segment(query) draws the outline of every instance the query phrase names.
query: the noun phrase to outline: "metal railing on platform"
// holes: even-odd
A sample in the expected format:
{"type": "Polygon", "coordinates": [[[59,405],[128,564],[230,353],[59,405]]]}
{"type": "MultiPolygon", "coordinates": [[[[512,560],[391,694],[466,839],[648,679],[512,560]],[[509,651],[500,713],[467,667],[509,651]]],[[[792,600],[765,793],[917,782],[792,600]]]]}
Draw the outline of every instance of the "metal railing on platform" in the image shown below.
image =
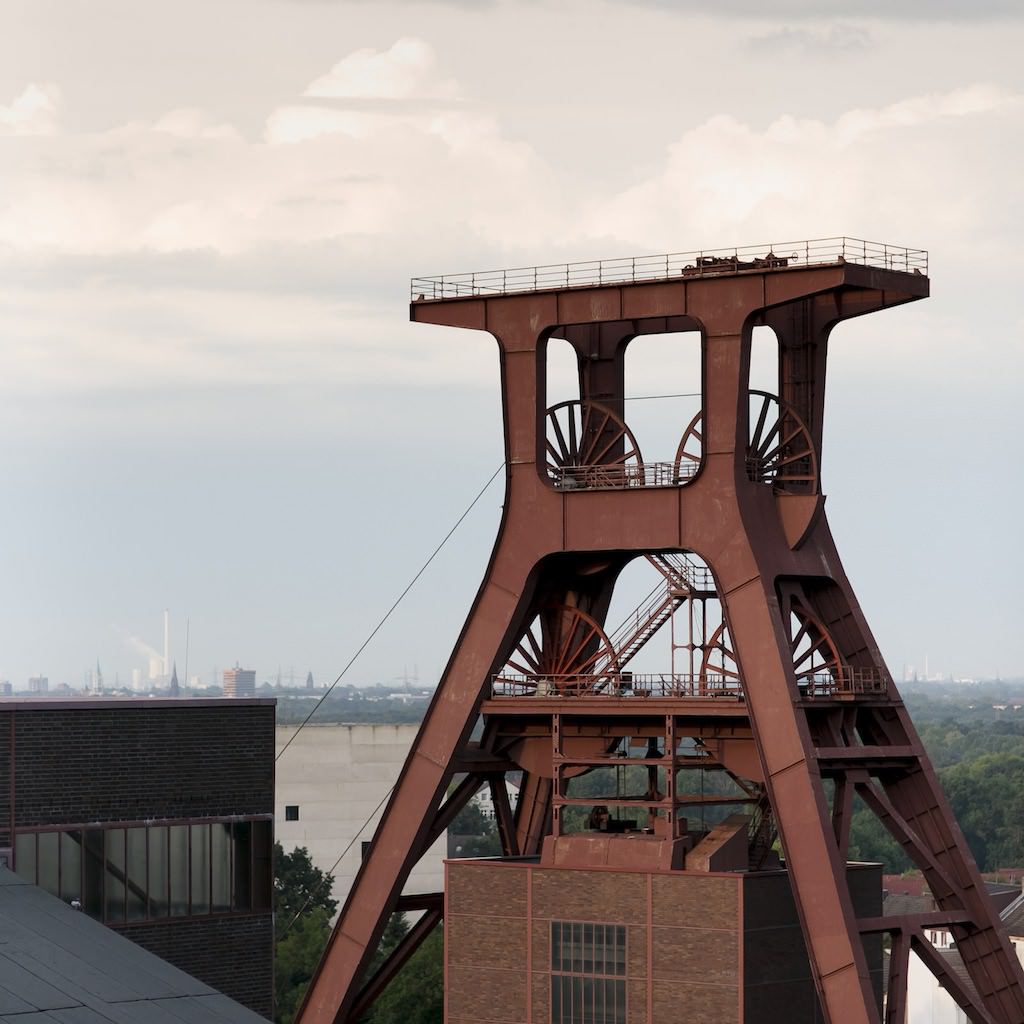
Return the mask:
{"type": "Polygon", "coordinates": [[[566,490],[620,489],[634,487],[652,487],[676,485],[694,475],[697,466],[689,462],[677,468],[671,462],[653,462],[640,464],[610,465],[601,464],[582,466],[548,467],[549,477],[556,488],[566,490]]]}
{"type": "Polygon", "coordinates": [[[888,270],[928,275],[928,251],[846,237],[794,241],[775,241],[759,245],[538,266],[412,278],[410,299],[415,302],[475,296],[495,296],[513,293],[588,287],[662,280],[674,277],[701,277],[840,264],[846,262],[888,270]]]}
{"type": "Polygon", "coordinates": [[[735,678],[717,674],[639,673],[622,672],[596,675],[527,675],[512,673],[501,673],[492,677],[491,698],[520,698],[524,697],[547,698],[565,697],[601,700],[612,698],[742,698],[742,690],[735,678]]]}
{"type": "Polygon", "coordinates": [[[828,669],[798,676],[798,685],[803,696],[814,699],[850,696],[882,696],[888,691],[889,673],[877,668],[862,668],[846,665],[837,665],[828,669]]]}
{"type": "MultiPolygon", "coordinates": [[[[606,700],[610,698],[744,698],[743,683],[734,676],[714,673],[641,673],[609,671],[595,674],[531,675],[503,672],[492,677],[491,698],[561,698],[606,700]]],[[[799,675],[797,681],[802,698],[815,700],[854,697],[882,696],[887,692],[889,676],[884,670],[841,665],[833,668],[799,675]]]]}

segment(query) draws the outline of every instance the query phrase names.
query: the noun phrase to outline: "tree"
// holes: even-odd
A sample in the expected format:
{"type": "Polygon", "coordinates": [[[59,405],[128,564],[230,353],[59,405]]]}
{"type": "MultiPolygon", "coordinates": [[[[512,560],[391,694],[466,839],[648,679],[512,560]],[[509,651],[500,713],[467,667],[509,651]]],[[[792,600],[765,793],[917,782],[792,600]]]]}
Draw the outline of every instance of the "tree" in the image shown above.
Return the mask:
{"type": "Polygon", "coordinates": [[[286,855],[279,843],[275,843],[274,852],[275,873],[274,890],[275,954],[275,1021],[279,1024],[292,1024],[306,988],[316,969],[330,934],[330,922],[339,902],[330,896],[335,878],[314,866],[306,848],[300,847],[286,855]]]}
{"type": "Polygon", "coordinates": [[[334,876],[313,866],[307,847],[298,847],[289,854],[285,854],[279,842],[274,845],[275,871],[274,894],[275,932],[278,941],[297,916],[319,908],[325,910],[329,920],[336,913],[338,901],[330,897],[334,881],[334,876]]]}
{"type": "MultiPolygon", "coordinates": [[[[438,925],[378,998],[370,1010],[362,1019],[361,1024],[442,1024],[444,1001],[443,976],[443,926],[438,925]]],[[[387,943],[388,931],[381,945],[382,952],[387,943]]]]}
{"type": "Polygon", "coordinates": [[[321,906],[297,918],[293,925],[278,938],[275,948],[275,1019],[276,1024],[292,1024],[309,983],[318,964],[330,934],[330,920],[326,911],[321,906]]]}

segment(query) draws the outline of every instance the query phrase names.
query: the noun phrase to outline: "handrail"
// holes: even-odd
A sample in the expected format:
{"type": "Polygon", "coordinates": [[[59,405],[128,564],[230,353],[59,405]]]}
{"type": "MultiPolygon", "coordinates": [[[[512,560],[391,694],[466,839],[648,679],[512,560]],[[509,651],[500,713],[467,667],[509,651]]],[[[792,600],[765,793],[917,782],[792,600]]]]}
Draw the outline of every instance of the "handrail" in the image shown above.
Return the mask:
{"type": "Polygon", "coordinates": [[[491,696],[495,698],[512,697],[562,697],[606,699],[613,698],[666,698],[721,697],[742,698],[742,692],[736,678],[717,674],[633,673],[627,671],[590,675],[527,675],[503,672],[492,677],[491,696]]]}
{"type": "Polygon", "coordinates": [[[648,462],[635,464],[603,464],[560,466],[548,466],[547,471],[550,481],[555,488],[562,490],[620,489],[634,487],[657,487],[674,486],[696,474],[696,466],[689,463],[678,468],[672,462],[648,462]]]}
{"type": "Polygon", "coordinates": [[[473,296],[498,296],[513,293],[566,289],[661,280],[676,276],[695,277],[801,268],[847,263],[928,276],[928,252],[923,250],[841,236],[821,239],[765,243],[759,245],[496,270],[416,277],[411,280],[411,302],[434,301],[473,296]]]}
{"type": "MultiPolygon", "coordinates": [[[[717,673],[635,673],[628,671],[602,671],[585,674],[548,675],[502,672],[491,677],[491,698],[559,697],[606,699],[611,698],[744,698],[742,679],[717,673]]],[[[862,668],[842,664],[798,675],[797,682],[802,698],[810,700],[880,696],[887,692],[890,678],[888,672],[879,668],[862,668]]]]}

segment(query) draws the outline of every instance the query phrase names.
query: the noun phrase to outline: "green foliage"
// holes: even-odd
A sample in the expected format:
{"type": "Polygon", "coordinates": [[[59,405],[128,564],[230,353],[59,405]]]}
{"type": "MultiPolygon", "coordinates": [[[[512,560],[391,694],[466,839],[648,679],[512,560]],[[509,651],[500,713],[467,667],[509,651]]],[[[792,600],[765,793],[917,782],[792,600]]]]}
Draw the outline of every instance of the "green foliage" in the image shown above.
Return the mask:
{"type": "Polygon", "coordinates": [[[307,986],[314,973],[330,934],[330,922],[338,903],[330,896],[334,878],[313,866],[307,848],[300,847],[286,855],[279,843],[275,843],[274,852],[275,874],[274,886],[275,940],[275,1021],[279,1024],[292,1024],[307,986]]]}
{"type": "Polygon", "coordinates": [[[991,754],[942,770],[940,779],[950,801],[955,815],[981,870],[990,870],[1024,863],[1024,756],[1017,754],[991,754]]]}
{"type": "MultiPolygon", "coordinates": [[[[361,1024],[442,1024],[444,1003],[443,982],[443,926],[438,926],[425,941],[380,996],[371,1009],[362,1019],[361,1024]]],[[[382,940],[382,951],[385,944],[382,940]]]]}
{"type": "MultiPolygon", "coordinates": [[[[979,868],[984,871],[1024,864],[1024,722],[998,714],[979,698],[975,706],[955,706],[949,701],[918,700],[914,713],[920,736],[979,868]]],[[[897,873],[912,867],[904,853],[876,817],[858,802],[851,822],[850,854],[853,858],[882,861],[887,872],[897,873]]]]}
{"type": "Polygon", "coordinates": [[[280,1024],[293,1024],[298,1009],[330,935],[330,918],[324,908],[317,908],[301,916],[289,930],[278,939],[275,948],[275,1023],[280,1024]]]}
{"type": "Polygon", "coordinates": [[[452,838],[455,857],[462,858],[489,856],[497,856],[501,854],[501,845],[494,820],[483,813],[478,804],[471,799],[458,813],[449,827],[449,833],[452,838]]]}
{"type": "Polygon", "coordinates": [[[849,856],[852,860],[879,862],[884,865],[884,872],[890,874],[899,874],[909,869],[912,865],[901,847],[875,815],[871,811],[859,804],[859,799],[850,823],[849,856]]]}
{"type": "Polygon", "coordinates": [[[306,847],[298,847],[289,854],[285,854],[279,842],[274,845],[275,876],[274,887],[274,905],[276,938],[280,939],[297,914],[303,914],[317,908],[325,910],[329,919],[334,916],[338,903],[331,896],[334,878],[314,866],[306,847]]]}

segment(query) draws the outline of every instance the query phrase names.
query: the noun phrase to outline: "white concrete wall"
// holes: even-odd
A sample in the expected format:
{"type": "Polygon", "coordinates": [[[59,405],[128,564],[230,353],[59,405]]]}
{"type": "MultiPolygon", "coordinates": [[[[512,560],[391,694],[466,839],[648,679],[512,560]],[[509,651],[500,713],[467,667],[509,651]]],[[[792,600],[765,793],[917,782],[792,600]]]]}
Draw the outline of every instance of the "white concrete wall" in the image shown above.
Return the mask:
{"type": "Polygon", "coordinates": [[[932,973],[912,951],[909,960],[906,1024],[969,1024],[967,1017],[950,996],[939,984],[932,973]]]}
{"type": "MultiPolygon", "coordinates": [[[[371,840],[384,808],[376,809],[397,779],[418,730],[416,725],[359,724],[306,725],[277,762],[275,809],[275,836],[286,852],[301,846],[308,848],[314,865],[325,871],[333,870],[335,877],[333,896],[342,904],[361,862],[361,842],[371,840]],[[298,821],[285,821],[285,805],[298,805],[298,821]],[[334,864],[348,844],[352,845],[335,869],[334,864]]],[[[444,883],[443,860],[446,853],[446,836],[442,836],[417,864],[404,888],[406,893],[442,892],[444,883]]],[[[295,733],[295,726],[278,726],[276,732],[276,745],[279,752],[295,733]]]]}

